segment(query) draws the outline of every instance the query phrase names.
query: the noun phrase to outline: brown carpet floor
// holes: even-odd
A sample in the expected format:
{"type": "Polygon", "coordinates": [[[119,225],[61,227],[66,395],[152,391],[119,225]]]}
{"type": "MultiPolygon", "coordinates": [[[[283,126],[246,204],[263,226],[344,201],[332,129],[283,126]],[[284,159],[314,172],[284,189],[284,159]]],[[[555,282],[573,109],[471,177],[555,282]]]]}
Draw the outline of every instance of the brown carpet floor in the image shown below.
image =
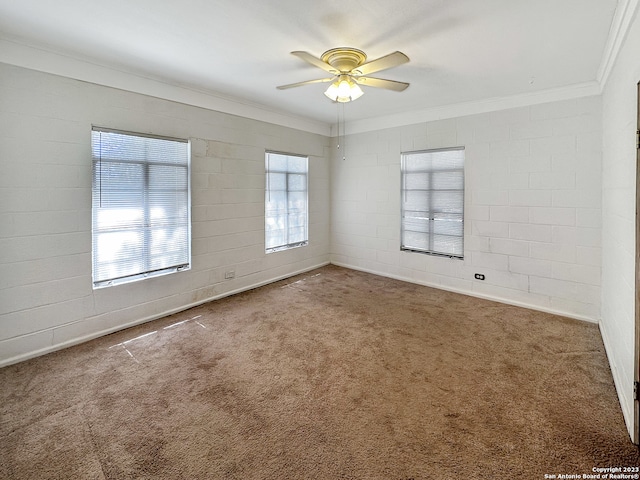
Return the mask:
{"type": "Polygon", "coordinates": [[[11,479],[543,479],[545,474],[590,474],[593,467],[635,466],[639,464],[638,450],[628,439],[597,325],[591,324],[366,274],[331,266],[0,370],[0,478],[11,479]]]}

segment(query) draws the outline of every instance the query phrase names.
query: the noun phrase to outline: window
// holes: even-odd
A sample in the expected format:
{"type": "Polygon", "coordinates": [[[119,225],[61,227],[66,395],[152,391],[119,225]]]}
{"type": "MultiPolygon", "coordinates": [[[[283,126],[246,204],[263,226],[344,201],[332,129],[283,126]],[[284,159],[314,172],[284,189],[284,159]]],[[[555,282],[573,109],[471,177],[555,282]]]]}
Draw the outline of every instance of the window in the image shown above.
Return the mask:
{"type": "Polygon", "coordinates": [[[402,192],[401,249],[411,251],[461,258],[464,254],[463,243],[464,238],[463,225],[464,195],[464,147],[406,153],[402,155],[402,192]]]}
{"type": "Polygon", "coordinates": [[[123,283],[190,268],[190,207],[189,184],[189,142],[185,140],[156,137],[93,127],[92,132],[92,153],[93,169],[92,192],[92,242],[93,282],[94,288],[123,283]]]}
{"type": "Polygon", "coordinates": [[[307,190],[308,158],[295,155],[267,152],[266,157],[265,221],[265,248],[267,253],[308,245],[308,201],[307,190]]]}

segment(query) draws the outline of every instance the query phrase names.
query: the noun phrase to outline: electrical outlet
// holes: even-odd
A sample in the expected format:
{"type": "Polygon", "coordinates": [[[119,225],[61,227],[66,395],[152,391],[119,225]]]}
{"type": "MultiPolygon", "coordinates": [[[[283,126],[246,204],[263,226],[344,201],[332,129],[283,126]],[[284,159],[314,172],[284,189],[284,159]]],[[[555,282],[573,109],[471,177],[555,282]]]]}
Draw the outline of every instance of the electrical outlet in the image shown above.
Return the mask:
{"type": "Polygon", "coordinates": [[[476,273],[474,276],[475,279],[480,280],[485,280],[485,275],[483,274],[476,273]]]}
{"type": "Polygon", "coordinates": [[[234,270],[230,270],[230,271],[225,272],[225,279],[231,279],[235,278],[235,272],[234,270]]]}

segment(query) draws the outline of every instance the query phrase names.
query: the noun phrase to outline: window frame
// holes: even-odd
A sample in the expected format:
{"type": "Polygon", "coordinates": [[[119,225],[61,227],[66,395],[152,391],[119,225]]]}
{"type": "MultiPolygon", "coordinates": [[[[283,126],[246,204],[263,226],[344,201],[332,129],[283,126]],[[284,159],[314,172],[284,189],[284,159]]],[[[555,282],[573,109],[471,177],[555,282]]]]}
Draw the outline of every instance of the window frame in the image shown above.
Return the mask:
{"type": "MultiPolygon", "coordinates": [[[[461,192],[461,228],[462,232],[459,237],[461,242],[460,252],[454,253],[439,251],[434,248],[434,238],[436,234],[433,227],[436,220],[432,214],[428,219],[429,223],[428,232],[424,232],[428,237],[428,249],[421,248],[416,246],[406,245],[405,211],[406,185],[406,176],[407,172],[406,161],[408,156],[413,155],[434,153],[441,152],[465,151],[465,146],[458,146],[454,147],[448,147],[405,152],[401,152],[400,201],[401,208],[400,229],[400,251],[420,253],[434,256],[454,258],[464,260],[465,197],[465,173],[466,157],[463,152],[462,168],[452,168],[451,171],[460,171],[462,174],[462,189],[451,189],[451,191],[457,191],[461,192]]],[[[429,185],[433,186],[432,168],[427,168],[424,173],[429,174],[429,185]]],[[[433,197],[433,192],[439,191],[431,188],[427,190],[430,201],[433,197]]]]}
{"type": "Polygon", "coordinates": [[[265,253],[268,254],[306,246],[309,244],[309,201],[308,197],[309,191],[309,155],[304,155],[285,152],[267,150],[265,153],[265,232],[264,236],[265,242],[265,253]],[[304,240],[292,242],[288,241],[290,232],[288,224],[285,227],[286,238],[285,243],[269,247],[268,244],[268,231],[267,223],[272,217],[268,215],[268,206],[270,195],[272,191],[270,184],[270,173],[282,174],[286,175],[286,190],[282,190],[286,193],[286,205],[285,222],[288,222],[289,212],[289,179],[290,175],[304,175],[305,179],[304,197],[305,209],[304,240]],[[275,170],[271,168],[270,155],[289,157],[295,157],[300,159],[304,159],[305,163],[304,173],[289,171],[289,169],[281,170],[275,170]]]}
{"type": "Polygon", "coordinates": [[[191,253],[191,226],[191,144],[189,139],[180,138],[109,128],[92,125],[91,132],[92,172],[92,206],[91,210],[92,222],[91,229],[92,277],[93,289],[103,288],[116,285],[120,285],[158,276],[189,270],[192,264],[191,253]],[[123,227],[122,231],[139,232],[142,236],[142,240],[137,243],[144,253],[143,266],[139,271],[109,278],[99,277],[97,273],[100,266],[113,264],[117,262],[102,262],[97,258],[98,240],[99,236],[107,232],[99,228],[97,216],[102,207],[96,204],[96,193],[100,198],[102,194],[102,172],[98,174],[96,170],[109,163],[127,163],[142,166],[143,170],[142,201],[137,205],[142,211],[143,225],[136,228],[132,224],[123,227]],[[186,249],[178,249],[181,253],[181,260],[172,265],[154,269],[151,264],[154,258],[151,252],[152,240],[149,231],[162,225],[152,224],[150,211],[152,207],[150,199],[151,185],[150,169],[153,165],[183,168],[186,178],[186,188],[182,197],[186,205],[186,214],[179,216],[185,221],[186,231],[186,249]],[[102,142],[99,143],[100,152],[99,156],[95,157],[94,134],[106,133],[173,142],[185,144],[184,163],[151,161],[145,154],[144,158],[134,160],[117,157],[106,159],[102,158],[102,142]]]}

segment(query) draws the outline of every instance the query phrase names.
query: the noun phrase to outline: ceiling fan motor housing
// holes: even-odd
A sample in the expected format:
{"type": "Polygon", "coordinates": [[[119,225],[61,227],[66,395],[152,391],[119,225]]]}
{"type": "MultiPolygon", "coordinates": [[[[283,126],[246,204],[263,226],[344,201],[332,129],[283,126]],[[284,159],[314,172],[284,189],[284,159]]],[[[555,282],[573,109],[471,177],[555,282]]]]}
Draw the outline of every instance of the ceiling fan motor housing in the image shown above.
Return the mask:
{"type": "Polygon", "coordinates": [[[342,73],[348,73],[359,74],[354,69],[365,62],[367,57],[363,51],[349,47],[339,47],[324,52],[321,59],[336,69],[337,72],[342,73]]]}
{"type": "Polygon", "coordinates": [[[382,70],[386,70],[408,62],[409,58],[401,52],[396,51],[372,61],[367,62],[367,56],[363,51],[350,47],[340,47],[325,51],[320,59],[305,51],[296,51],[290,52],[306,62],[331,74],[331,77],[311,80],[284,85],[275,87],[282,90],[309,84],[332,82],[332,84],[325,93],[330,99],[343,98],[347,101],[351,101],[363,95],[357,84],[401,92],[408,87],[408,83],[372,77],[368,75],[382,70]],[[349,85],[349,95],[335,95],[334,89],[337,89],[339,85],[343,85],[343,90],[349,85]]]}

